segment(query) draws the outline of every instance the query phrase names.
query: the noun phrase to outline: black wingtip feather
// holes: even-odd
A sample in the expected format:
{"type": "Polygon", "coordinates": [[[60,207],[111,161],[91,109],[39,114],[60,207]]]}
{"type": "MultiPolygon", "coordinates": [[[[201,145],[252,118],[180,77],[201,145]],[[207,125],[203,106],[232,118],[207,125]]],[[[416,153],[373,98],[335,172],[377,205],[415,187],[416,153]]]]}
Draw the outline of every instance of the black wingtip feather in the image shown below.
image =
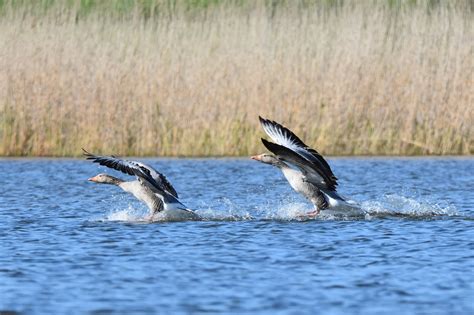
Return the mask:
{"type": "Polygon", "coordinates": [[[264,118],[260,116],[259,115],[259,120],[262,125],[273,124],[279,124],[274,121],[264,118]]]}
{"type": "MultiPolygon", "coordinates": [[[[325,177],[328,184],[335,188],[337,185],[337,177],[333,173],[329,165],[322,155],[315,150],[306,145],[301,139],[297,136],[292,131],[281,124],[275,121],[263,118],[264,117],[259,116],[259,120],[264,129],[270,127],[277,128],[298,145],[306,150],[315,157],[322,167],[321,171],[323,172],[325,177]]],[[[276,149],[278,152],[279,148],[275,144],[266,140],[262,139],[262,141],[266,148],[275,154],[274,150],[276,149]]]]}
{"type": "Polygon", "coordinates": [[[117,170],[129,175],[134,175],[147,181],[151,185],[162,191],[168,190],[171,194],[177,198],[178,196],[175,190],[162,174],[158,173],[161,179],[162,180],[158,182],[154,179],[150,170],[136,162],[123,160],[114,156],[96,156],[90,153],[83,148],[82,147],[83,153],[87,160],[91,160],[93,163],[97,163],[104,166],[117,170]],[[162,188],[161,185],[164,185],[165,188],[162,188]],[[161,184],[159,183],[164,182],[161,184]]]}
{"type": "Polygon", "coordinates": [[[267,140],[263,138],[261,138],[261,140],[264,146],[270,151],[274,154],[277,155],[279,154],[278,150],[280,146],[267,140]]]}
{"type": "Polygon", "coordinates": [[[83,148],[81,148],[83,152],[83,155],[87,157],[87,159],[91,159],[89,158],[93,157],[93,154],[92,154],[83,148]]]}

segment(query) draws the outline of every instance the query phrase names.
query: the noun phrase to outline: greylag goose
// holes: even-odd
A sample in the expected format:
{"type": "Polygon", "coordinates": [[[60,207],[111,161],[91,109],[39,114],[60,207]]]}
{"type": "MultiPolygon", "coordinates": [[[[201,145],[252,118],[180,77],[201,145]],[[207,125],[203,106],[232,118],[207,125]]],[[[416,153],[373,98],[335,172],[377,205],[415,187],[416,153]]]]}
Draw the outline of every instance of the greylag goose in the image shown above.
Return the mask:
{"type": "Polygon", "coordinates": [[[315,150],[309,147],[291,131],[275,121],[265,119],[259,116],[260,122],[265,132],[275,143],[266,140],[262,138],[261,140],[266,148],[274,154],[262,154],[250,157],[253,159],[279,168],[293,189],[309,200],[314,206],[314,211],[307,213],[308,217],[318,215],[321,210],[347,205],[346,201],[336,192],[337,180],[325,159],[315,150]]]}
{"type": "Polygon", "coordinates": [[[99,164],[122,172],[129,175],[135,175],[137,180],[131,181],[125,181],[107,174],[99,174],[87,180],[97,183],[115,185],[134,196],[139,200],[145,203],[150,211],[149,219],[152,220],[155,214],[162,212],[166,212],[168,217],[179,219],[188,219],[195,220],[200,218],[194,211],[187,208],[184,204],[179,201],[177,192],[165,176],[149,166],[140,162],[124,160],[114,156],[97,156],[88,152],[83,148],[83,153],[86,159],[99,164]]]}

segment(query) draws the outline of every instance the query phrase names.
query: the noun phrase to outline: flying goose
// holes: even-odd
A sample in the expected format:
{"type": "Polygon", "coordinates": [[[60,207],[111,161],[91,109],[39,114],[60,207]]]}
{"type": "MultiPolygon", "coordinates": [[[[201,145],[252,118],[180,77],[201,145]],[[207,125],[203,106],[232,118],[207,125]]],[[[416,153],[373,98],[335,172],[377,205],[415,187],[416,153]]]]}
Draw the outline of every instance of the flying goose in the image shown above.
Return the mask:
{"type": "Polygon", "coordinates": [[[320,211],[330,208],[334,208],[346,204],[345,200],[336,192],[337,180],[326,160],[315,150],[309,147],[291,131],[275,121],[265,119],[259,116],[260,122],[265,132],[275,143],[266,140],[262,138],[261,140],[266,148],[274,154],[262,154],[251,157],[252,159],[278,167],[294,190],[302,195],[310,201],[314,206],[314,211],[307,213],[307,215],[312,216],[318,215],[320,211]]]}
{"type": "Polygon", "coordinates": [[[149,219],[152,220],[155,214],[162,212],[170,213],[172,218],[190,219],[195,220],[200,218],[194,211],[187,208],[184,204],[179,201],[177,192],[165,176],[149,166],[140,162],[124,160],[114,156],[97,156],[88,152],[83,148],[83,154],[87,159],[93,162],[122,172],[126,174],[136,176],[136,180],[132,181],[125,181],[107,174],[100,174],[88,179],[89,181],[104,184],[110,184],[118,186],[127,192],[132,194],[139,200],[145,203],[148,207],[150,211],[149,219]]]}

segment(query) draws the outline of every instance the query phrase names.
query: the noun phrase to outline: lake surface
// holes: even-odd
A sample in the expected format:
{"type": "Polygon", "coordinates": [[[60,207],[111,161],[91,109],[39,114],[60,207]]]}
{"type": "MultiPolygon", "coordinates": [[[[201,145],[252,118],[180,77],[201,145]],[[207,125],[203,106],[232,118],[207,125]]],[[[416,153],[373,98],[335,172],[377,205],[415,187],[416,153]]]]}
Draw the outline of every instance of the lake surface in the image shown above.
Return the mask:
{"type": "Polygon", "coordinates": [[[146,207],[116,187],[89,183],[86,179],[103,171],[122,178],[129,177],[83,160],[15,159],[0,159],[0,310],[29,314],[370,314],[473,314],[474,307],[474,158],[334,158],[329,161],[340,183],[338,191],[359,203],[363,213],[359,215],[325,215],[308,221],[300,216],[312,206],[293,192],[277,169],[246,159],[141,159],[164,173],[177,189],[183,202],[203,216],[205,221],[145,223],[146,207]]]}

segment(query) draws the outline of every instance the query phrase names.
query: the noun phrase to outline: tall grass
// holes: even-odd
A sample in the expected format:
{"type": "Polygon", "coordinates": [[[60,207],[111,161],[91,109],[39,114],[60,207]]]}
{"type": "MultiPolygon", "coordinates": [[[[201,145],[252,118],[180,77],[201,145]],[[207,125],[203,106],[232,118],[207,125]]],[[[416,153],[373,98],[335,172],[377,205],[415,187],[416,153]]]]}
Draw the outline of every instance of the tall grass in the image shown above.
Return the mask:
{"type": "Polygon", "coordinates": [[[322,153],[339,155],[386,154],[404,155],[423,154],[473,154],[474,105],[473,100],[473,9],[470,1],[290,1],[144,0],[140,1],[44,0],[35,2],[1,0],[0,5],[0,155],[12,156],[19,155],[60,156],[79,155],[81,146],[95,152],[135,155],[192,156],[246,155],[263,151],[259,138],[264,135],[258,124],[258,114],[282,122],[322,153]]]}

